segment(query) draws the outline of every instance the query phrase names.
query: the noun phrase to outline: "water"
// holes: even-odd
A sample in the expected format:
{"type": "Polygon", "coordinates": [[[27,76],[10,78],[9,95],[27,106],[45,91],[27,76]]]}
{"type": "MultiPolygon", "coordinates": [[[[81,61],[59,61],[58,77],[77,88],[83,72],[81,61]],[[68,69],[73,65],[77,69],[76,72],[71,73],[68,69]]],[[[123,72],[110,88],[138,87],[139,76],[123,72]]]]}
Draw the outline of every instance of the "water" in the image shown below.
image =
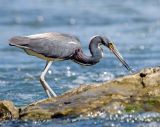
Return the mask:
{"type": "MultiPolygon", "coordinates": [[[[117,0],[113,1],[101,0],[29,0],[16,0],[12,1],[8,0],[1,0],[0,3],[0,99],[12,100],[16,106],[22,106],[28,104],[37,100],[47,98],[39,82],[39,76],[45,65],[44,61],[34,57],[29,56],[22,52],[22,50],[8,46],[8,39],[13,36],[20,35],[26,35],[44,32],[49,32],[53,31],[73,34],[79,37],[83,46],[84,52],[89,55],[88,44],[91,37],[98,34],[106,36],[115,42],[119,50],[125,58],[129,65],[136,70],[140,70],[141,68],[160,65],[160,16],[160,0],[136,0],[132,1],[126,0],[117,0]]],[[[66,61],[55,63],[54,64],[49,71],[47,76],[47,80],[51,86],[56,92],[59,95],[68,90],[77,87],[81,84],[88,84],[101,82],[109,80],[119,76],[125,75],[128,73],[109,51],[104,49],[104,57],[99,64],[89,67],[84,67],[76,64],[70,61],[66,61]]],[[[151,112],[149,113],[144,113],[132,115],[132,116],[125,114],[118,116],[110,116],[106,114],[98,117],[92,118],[59,119],[48,121],[7,121],[0,124],[0,126],[45,126],[49,127],[54,126],[58,127],[65,126],[71,127],[92,126],[150,126],[160,126],[160,114],[151,112]]]]}

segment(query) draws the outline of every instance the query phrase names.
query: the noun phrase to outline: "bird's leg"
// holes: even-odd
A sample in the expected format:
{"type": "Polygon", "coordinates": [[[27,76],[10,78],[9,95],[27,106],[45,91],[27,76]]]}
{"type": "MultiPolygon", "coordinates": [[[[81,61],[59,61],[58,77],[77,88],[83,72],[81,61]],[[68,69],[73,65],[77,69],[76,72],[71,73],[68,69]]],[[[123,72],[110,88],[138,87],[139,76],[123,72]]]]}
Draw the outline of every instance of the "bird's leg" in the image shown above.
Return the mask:
{"type": "Polygon", "coordinates": [[[48,84],[45,80],[45,76],[48,70],[52,63],[52,61],[47,61],[46,65],[43,72],[42,73],[40,77],[40,81],[45,91],[49,98],[51,97],[51,93],[55,98],[57,95],[55,93],[48,84]]]}

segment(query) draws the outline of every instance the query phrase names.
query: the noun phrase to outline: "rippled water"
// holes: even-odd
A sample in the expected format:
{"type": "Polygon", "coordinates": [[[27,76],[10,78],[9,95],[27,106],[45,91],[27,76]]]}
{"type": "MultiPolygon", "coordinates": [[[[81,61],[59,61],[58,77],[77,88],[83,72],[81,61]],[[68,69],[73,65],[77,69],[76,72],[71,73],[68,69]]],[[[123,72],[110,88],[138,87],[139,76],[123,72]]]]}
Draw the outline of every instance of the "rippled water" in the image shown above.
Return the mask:
{"type": "MultiPolygon", "coordinates": [[[[12,100],[17,106],[21,106],[46,97],[46,96],[39,82],[39,76],[45,65],[45,61],[27,55],[19,49],[8,46],[8,39],[13,36],[20,35],[26,35],[44,32],[49,32],[53,31],[73,34],[79,37],[83,46],[84,52],[89,55],[88,44],[91,37],[98,34],[106,36],[115,42],[119,50],[125,58],[129,65],[136,70],[146,67],[153,66],[160,66],[160,7],[160,0],[136,0],[132,1],[126,0],[117,0],[113,1],[101,0],[24,0],[16,0],[12,1],[8,0],[1,0],[0,3],[0,99],[12,100]]],[[[76,64],[70,61],[66,61],[54,63],[48,73],[47,80],[51,86],[59,95],[68,90],[76,87],[84,83],[95,83],[110,80],[118,76],[124,75],[128,73],[109,51],[104,49],[104,57],[99,64],[89,67],[84,67],[76,64]]],[[[127,115],[119,116],[110,116],[106,114],[102,116],[93,118],[80,118],[65,120],[58,119],[58,120],[40,122],[26,121],[8,121],[0,124],[0,126],[48,126],[46,127],[54,126],[58,127],[63,126],[93,126],[160,126],[160,115],[157,113],[143,113],[141,114],[136,114],[131,116],[127,115]]]]}

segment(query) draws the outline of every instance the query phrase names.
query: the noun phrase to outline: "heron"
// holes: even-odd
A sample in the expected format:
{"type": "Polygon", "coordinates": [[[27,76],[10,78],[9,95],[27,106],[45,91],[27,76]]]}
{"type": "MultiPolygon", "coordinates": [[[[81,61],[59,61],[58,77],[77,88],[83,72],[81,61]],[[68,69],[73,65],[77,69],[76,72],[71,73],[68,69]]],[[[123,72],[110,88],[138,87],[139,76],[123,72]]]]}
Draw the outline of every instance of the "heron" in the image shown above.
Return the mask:
{"type": "Polygon", "coordinates": [[[40,82],[46,93],[49,98],[58,96],[56,94],[48,84],[45,79],[45,76],[49,69],[52,63],[55,61],[70,60],[81,65],[90,66],[95,64],[99,62],[103,55],[102,45],[105,47],[109,48],[109,49],[118,59],[124,66],[128,71],[132,72],[132,69],[131,69],[117,49],[113,42],[108,39],[107,37],[101,36],[98,35],[91,38],[89,45],[90,55],[87,55],[83,52],[80,41],[76,36],[68,34],[62,33],[52,32],[48,32],[50,33],[44,33],[36,34],[25,36],[15,36],[10,39],[9,45],[17,47],[23,49],[28,55],[35,56],[44,60],[46,60],[46,64],[43,71],[40,76],[40,82]]]}

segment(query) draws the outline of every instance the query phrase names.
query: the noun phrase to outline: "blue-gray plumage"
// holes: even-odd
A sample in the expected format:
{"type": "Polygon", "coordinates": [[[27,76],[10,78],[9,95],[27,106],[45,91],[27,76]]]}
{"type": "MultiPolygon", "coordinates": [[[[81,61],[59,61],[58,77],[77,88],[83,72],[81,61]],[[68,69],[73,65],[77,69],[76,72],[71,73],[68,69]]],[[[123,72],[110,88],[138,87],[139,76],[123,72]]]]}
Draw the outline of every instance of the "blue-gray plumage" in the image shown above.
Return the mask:
{"type": "Polygon", "coordinates": [[[38,34],[26,36],[17,36],[10,39],[10,43],[8,43],[12,46],[15,46],[24,49],[25,52],[30,55],[36,56],[47,61],[45,68],[40,77],[40,81],[46,92],[49,98],[51,95],[56,96],[54,92],[50,87],[45,80],[45,76],[48,70],[52,63],[52,61],[65,60],[71,60],[77,63],[88,66],[91,65],[98,63],[103,56],[103,52],[101,46],[102,45],[103,45],[109,48],[116,56],[129,71],[132,71],[128,65],[115,47],[112,42],[111,42],[105,37],[100,36],[96,36],[92,38],[89,45],[89,49],[91,54],[90,56],[85,55],[82,50],[80,42],[78,38],[72,35],[59,33],[41,33],[43,34],[38,34]]]}

